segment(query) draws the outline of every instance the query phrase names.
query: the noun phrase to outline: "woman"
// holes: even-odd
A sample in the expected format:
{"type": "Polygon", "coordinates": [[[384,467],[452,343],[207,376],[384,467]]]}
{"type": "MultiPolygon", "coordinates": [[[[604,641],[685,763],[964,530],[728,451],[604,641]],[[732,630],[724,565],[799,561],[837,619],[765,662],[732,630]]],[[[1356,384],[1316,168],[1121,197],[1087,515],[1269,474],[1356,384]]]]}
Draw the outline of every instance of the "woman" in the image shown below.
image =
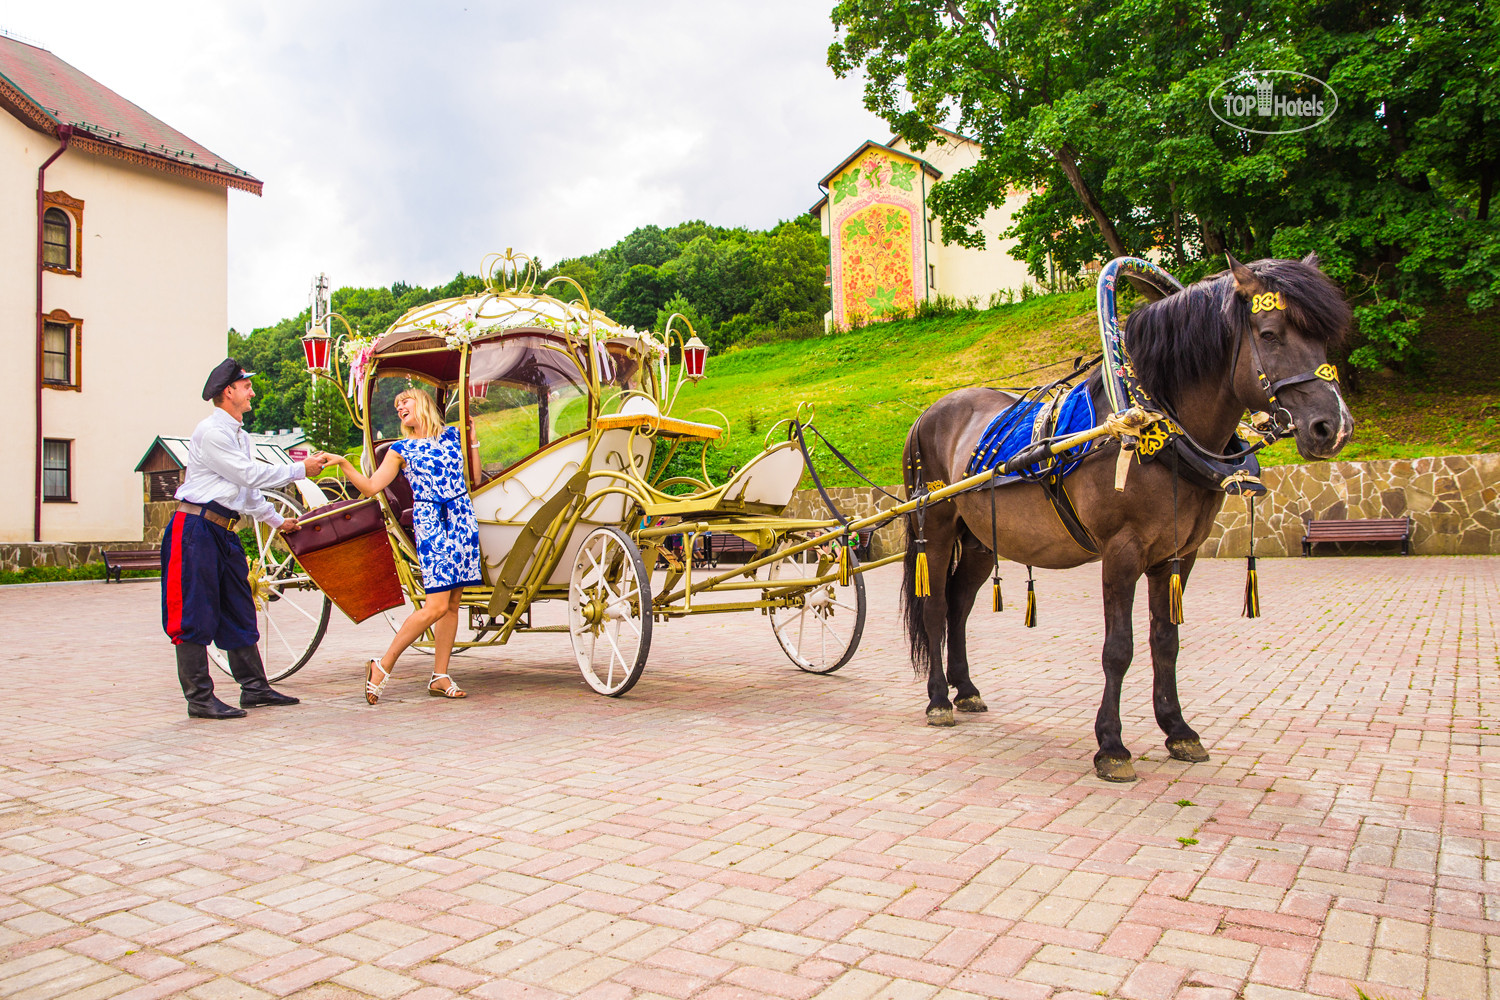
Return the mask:
{"type": "Polygon", "coordinates": [[[366,697],[368,704],[376,704],[399,656],[430,627],[436,638],[433,667],[427,690],[431,696],[466,698],[447,671],[456,634],[463,587],[482,585],[477,519],[468,495],[461,438],[456,428],[446,426],[431,396],[419,389],[408,389],[396,396],[395,405],[404,437],[393,443],[380,466],[371,477],[364,477],[345,456],[332,458],[350,482],[366,497],[380,493],[404,470],[414,495],[413,523],[427,601],[404,622],[383,657],[366,662],[366,697]]]}

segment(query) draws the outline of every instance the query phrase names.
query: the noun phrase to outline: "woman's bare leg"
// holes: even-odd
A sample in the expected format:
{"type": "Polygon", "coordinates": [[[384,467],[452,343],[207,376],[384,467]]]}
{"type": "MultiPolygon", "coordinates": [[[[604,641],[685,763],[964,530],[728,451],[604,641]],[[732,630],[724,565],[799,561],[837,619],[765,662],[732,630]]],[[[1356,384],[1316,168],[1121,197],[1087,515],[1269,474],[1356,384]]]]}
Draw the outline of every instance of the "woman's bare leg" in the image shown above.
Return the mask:
{"type": "Polygon", "coordinates": [[[446,611],[432,627],[436,640],[432,671],[434,675],[447,673],[457,631],[462,592],[459,588],[447,593],[446,611]]]}

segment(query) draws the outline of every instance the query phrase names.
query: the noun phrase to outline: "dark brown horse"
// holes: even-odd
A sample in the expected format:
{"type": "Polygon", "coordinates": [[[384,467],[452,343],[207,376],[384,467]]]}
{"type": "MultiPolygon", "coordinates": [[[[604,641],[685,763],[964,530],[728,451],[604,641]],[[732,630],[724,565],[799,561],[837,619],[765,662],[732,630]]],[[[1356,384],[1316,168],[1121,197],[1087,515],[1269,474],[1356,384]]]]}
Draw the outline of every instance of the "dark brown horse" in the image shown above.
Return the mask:
{"type": "MultiPolygon", "coordinates": [[[[1304,458],[1327,459],[1340,452],[1354,425],[1326,360],[1348,331],[1351,310],[1311,254],[1305,260],[1261,260],[1247,267],[1230,258],[1230,269],[1134,310],[1123,338],[1141,388],[1167,408],[1187,435],[1207,450],[1225,453],[1245,410],[1278,412],[1304,458]]],[[[1098,555],[1085,550],[1064,528],[1039,484],[1022,482],[1000,486],[995,496],[998,556],[1023,565],[1062,570],[1101,559],[1106,633],[1103,649],[1104,690],[1096,721],[1096,773],[1106,780],[1133,781],[1132,755],[1121,740],[1120,688],[1133,655],[1132,611],[1138,579],[1148,578],[1154,711],[1172,757],[1190,762],[1209,759],[1199,738],[1182,715],[1176,684],[1178,629],[1170,613],[1169,577],[1174,559],[1180,561],[1183,584],[1225,498],[1177,476],[1174,525],[1174,473],[1165,460],[1139,464],[1132,457],[1124,492],[1114,489],[1118,443],[1106,438],[1064,482],[1081,521],[1098,546],[1098,555]]],[[[909,516],[903,599],[914,668],[928,677],[928,723],[953,726],[954,713],[987,710],[968,672],[965,626],[974,602],[992,564],[990,496],[980,489],[926,508],[922,529],[930,572],[930,596],[913,596],[916,571],[915,518],[909,516]]],[[[969,387],[940,398],[913,426],[904,449],[909,492],[930,481],[957,482],[990,420],[1016,402],[1016,396],[990,389],[969,387]]],[[[1108,411],[1097,372],[1087,384],[1101,415],[1108,411]]]]}

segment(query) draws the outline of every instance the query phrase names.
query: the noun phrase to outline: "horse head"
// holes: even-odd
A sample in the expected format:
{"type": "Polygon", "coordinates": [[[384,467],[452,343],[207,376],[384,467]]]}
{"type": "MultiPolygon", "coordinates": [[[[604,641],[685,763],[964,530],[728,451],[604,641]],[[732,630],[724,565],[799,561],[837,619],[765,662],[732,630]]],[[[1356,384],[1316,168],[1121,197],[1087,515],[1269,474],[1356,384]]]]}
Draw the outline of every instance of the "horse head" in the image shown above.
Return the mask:
{"type": "Polygon", "coordinates": [[[1236,359],[1233,375],[1235,392],[1248,410],[1266,410],[1282,434],[1293,433],[1300,453],[1306,459],[1330,459],[1339,453],[1351,435],[1355,422],[1342,397],[1336,368],[1328,361],[1328,352],[1346,336],[1352,315],[1340,290],[1319,269],[1316,253],[1300,260],[1262,260],[1248,267],[1227,254],[1235,294],[1225,303],[1236,359]]]}

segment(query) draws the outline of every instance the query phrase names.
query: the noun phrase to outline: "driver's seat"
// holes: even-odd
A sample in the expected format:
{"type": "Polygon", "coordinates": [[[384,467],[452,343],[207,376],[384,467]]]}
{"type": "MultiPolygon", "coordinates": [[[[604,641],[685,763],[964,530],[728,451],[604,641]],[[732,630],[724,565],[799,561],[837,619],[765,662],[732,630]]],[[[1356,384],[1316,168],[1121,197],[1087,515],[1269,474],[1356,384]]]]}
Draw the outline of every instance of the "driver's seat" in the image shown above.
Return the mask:
{"type": "MultiPolygon", "coordinates": [[[[409,538],[414,538],[413,516],[414,496],[406,475],[402,472],[397,475],[385,489],[384,493],[390,506],[398,521],[409,538]]],[[[374,467],[378,469],[383,462],[393,443],[391,440],[376,445],[374,451],[374,467]]]]}

